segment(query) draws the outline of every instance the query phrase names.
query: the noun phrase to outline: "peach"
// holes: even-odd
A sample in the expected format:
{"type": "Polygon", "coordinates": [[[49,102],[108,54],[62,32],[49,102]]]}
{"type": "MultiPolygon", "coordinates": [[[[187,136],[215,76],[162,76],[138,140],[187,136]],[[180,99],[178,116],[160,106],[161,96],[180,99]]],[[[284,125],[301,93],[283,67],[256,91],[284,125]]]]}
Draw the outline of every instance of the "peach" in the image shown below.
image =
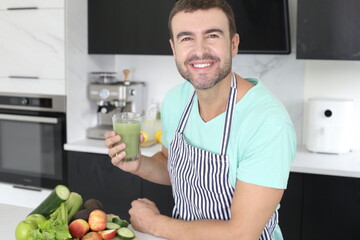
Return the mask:
{"type": "Polygon", "coordinates": [[[80,238],[84,236],[89,230],[89,226],[88,222],[82,219],[77,219],[73,221],[72,221],[69,226],[69,231],[72,237],[75,238],[80,238]]]}
{"type": "Polygon", "coordinates": [[[88,221],[90,229],[93,231],[101,231],[105,229],[106,227],[106,214],[104,211],[97,209],[95,210],[94,210],[90,213],[88,221]]]}
{"type": "Polygon", "coordinates": [[[104,230],[99,232],[100,236],[101,234],[102,239],[107,240],[114,238],[117,234],[117,230],[115,229],[111,229],[113,230],[104,230]]]}
{"type": "Polygon", "coordinates": [[[89,232],[85,234],[81,239],[82,240],[102,240],[102,239],[101,235],[97,232],[89,232]]]}

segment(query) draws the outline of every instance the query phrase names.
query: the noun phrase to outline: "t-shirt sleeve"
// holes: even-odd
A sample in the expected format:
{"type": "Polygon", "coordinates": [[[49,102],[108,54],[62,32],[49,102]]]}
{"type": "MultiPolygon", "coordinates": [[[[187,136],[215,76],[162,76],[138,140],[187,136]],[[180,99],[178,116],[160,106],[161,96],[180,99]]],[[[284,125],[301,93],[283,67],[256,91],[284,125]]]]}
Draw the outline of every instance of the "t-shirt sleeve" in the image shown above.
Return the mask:
{"type": "Polygon", "coordinates": [[[292,124],[286,122],[282,123],[277,122],[276,124],[272,123],[265,123],[260,126],[249,140],[237,169],[237,179],[245,182],[268,187],[282,189],[286,189],[287,183],[292,162],[295,158],[296,150],[296,136],[292,124]]]}

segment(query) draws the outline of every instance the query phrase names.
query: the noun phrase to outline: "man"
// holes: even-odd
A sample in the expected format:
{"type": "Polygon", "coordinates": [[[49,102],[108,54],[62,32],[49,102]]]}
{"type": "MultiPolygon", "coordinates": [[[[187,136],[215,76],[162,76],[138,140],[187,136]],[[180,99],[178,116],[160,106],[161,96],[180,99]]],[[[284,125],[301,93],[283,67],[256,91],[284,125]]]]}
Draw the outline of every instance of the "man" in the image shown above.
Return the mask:
{"type": "Polygon", "coordinates": [[[180,0],[175,5],[169,17],[170,42],[179,72],[188,81],[171,90],[165,98],[162,105],[163,141],[162,151],[151,157],[141,156],[137,162],[123,162],[125,144],[113,145],[122,138],[113,132],[107,132],[105,144],[109,149],[108,153],[115,166],[153,182],[172,186],[175,205],[172,218],[160,214],[154,203],[147,199],[134,200],[130,212],[132,226],[137,230],[168,239],[283,239],[278,224],[277,209],[287,183],[289,171],[296,151],[295,136],[292,124],[284,108],[259,81],[252,79],[244,79],[231,72],[232,58],[236,56],[239,42],[239,35],[235,33],[235,25],[232,10],[224,0],[180,0]]]}

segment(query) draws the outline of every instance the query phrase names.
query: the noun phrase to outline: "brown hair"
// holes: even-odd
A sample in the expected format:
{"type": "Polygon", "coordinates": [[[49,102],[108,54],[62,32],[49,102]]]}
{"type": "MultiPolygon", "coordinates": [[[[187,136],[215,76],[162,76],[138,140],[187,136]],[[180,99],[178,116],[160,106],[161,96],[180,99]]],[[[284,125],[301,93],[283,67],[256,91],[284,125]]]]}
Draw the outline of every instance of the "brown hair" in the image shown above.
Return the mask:
{"type": "Polygon", "coordinates": [[[223,11],[226,15],[228,19],[229,23],[229,27],[230,37],[232,38],[236,32],[236,28],[234,14],[231,7],[226,1],[227,0],[178,0],[175,4],[173,8],[170,13],[168,23],[168,27],[170,35],[170,38],[173,39],[173,35],[172,31],[171,22],[174,16],[178,13],[182,11],[187,12],[193,12],[197,10],[207,10],[213,8],[218,8],[223,11]]]}

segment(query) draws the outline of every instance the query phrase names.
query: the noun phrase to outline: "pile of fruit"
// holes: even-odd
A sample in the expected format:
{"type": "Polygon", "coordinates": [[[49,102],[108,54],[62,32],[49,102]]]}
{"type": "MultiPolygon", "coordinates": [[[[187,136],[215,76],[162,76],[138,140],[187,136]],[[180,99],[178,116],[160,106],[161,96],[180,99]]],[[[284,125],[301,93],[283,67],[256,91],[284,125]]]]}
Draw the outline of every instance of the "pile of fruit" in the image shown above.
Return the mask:
{"type": "Polygon", "coordinates": [[[113,214],[106,214],[103,206],[101,202],[95,199],[89,199],[83,202],[82,196],[75,192],[71,192],[65,185],[57,185],[48,197],[22,221],[17,226],[15,232],[16,240],[67,240],[71,239],[84,240],[130,240],[135,238],[135,234],[132,230],[128,228],[129,223],[118,216],[113,214]]]}

